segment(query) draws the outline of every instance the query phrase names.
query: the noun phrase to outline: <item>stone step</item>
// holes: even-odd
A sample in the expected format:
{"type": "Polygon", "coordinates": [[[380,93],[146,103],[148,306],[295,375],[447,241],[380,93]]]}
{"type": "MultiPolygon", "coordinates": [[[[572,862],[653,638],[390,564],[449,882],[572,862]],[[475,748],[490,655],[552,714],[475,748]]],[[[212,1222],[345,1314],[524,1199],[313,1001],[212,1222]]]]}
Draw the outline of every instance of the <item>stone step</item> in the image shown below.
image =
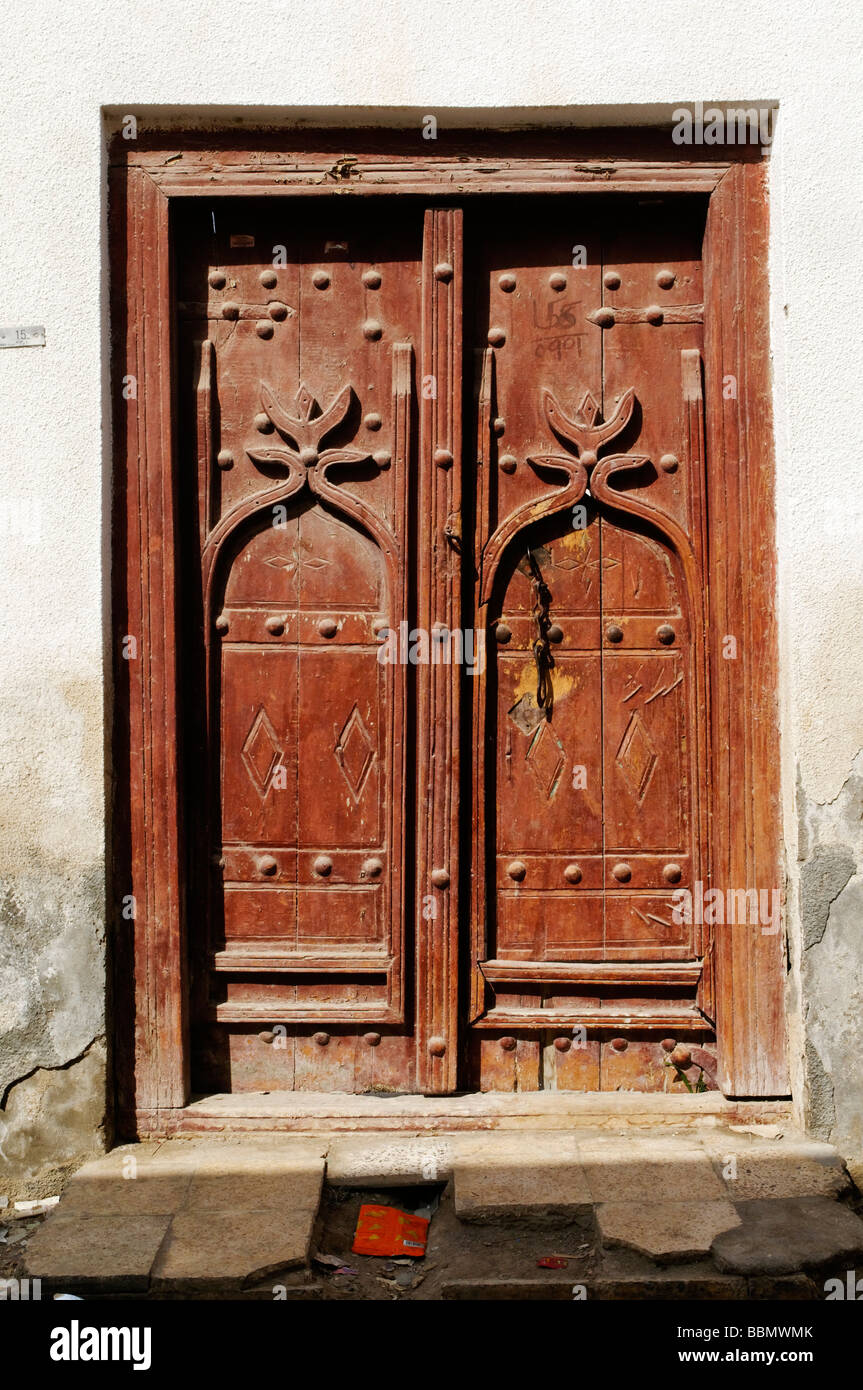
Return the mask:
{"type": "Polygon", "coordinates": [[[31,1239],[26,1254],[26,1270],[50,1291],[200,1293],[236,1290],[307,1263],[325,1173],[321,1146],[300,1141],[299,1145],[167,1144],[140,1157],[132,1145],[86,1166],[73,1176],[59,1206],[31,1239]]]}

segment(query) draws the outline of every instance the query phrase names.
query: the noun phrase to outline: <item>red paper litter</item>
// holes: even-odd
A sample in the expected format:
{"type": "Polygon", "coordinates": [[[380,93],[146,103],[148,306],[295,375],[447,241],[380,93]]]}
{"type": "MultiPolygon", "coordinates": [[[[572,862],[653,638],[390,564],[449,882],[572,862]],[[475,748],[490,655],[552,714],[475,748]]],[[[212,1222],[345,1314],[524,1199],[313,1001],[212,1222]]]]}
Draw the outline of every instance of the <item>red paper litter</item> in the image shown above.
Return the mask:
{"type": "Polygon", "coordinates": [[[429,1220],[395,1208],[379,1205],[363,1205],[360,1210],[352,1251],[361,1254],[387,1256],[411,1256],[419,1258],[424,1256],[426,1248],[429,1220]]]}

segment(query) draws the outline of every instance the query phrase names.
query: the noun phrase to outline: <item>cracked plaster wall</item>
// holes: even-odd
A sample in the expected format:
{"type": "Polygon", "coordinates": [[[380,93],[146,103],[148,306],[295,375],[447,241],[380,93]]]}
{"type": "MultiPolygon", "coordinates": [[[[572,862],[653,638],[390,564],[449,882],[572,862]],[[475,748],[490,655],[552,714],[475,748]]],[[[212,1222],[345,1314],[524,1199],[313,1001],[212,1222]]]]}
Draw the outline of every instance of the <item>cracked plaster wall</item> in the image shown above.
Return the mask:
{"type": "Polygon", "coordinates": [[[830,801],[816,802],[807,796],[801,780],[798,784],[799,844],[794,882],[800,930],[792,939],[791,1014],[792,1061],[797,1074],[799,1108],[814,1135],[834,1142],[846,1154],[858,1161],[863,1153],[863,749],[837,794],[830,801]]]}
{"type": "MultiPolygon", "coordinates": [[[[0,467],[2,471],[0,606],[0,1105],[7,1138],[26,1126],[24,1092],[42,1087],[41,1114],[50,1113],[58,1087],[80,1096],[79,1106],[56,1100],[75,1149],[101,1143],[100,1038],[103,1032],[105,908],[102,893],[106,822],[103,731],[106,628],[107,330],[102,108],[188,112],[210,107],[253,123],[256,110],[292,107],[314,121],[324,112],[346,124],[369,120],[368,108],[432,112],[484,110],[480,124],[516,108],[533,108],[535,119],[639,123],[694,101],[779,105],[778,133],[771,157],[771,303],[779,545],[783,798],[789,886],[790,1038],[797,1101],[816,1129],[843,1142],[860,1143],[859,826],[856,751],[863,746],[863,492],[858,437],[860,356],[852,331],[863,315],[863,278],[855,273],[863,236],[863,205],[850,133],[861,129],[860,8],[849,0],[791,0],[779,10],[738,0],[681,7],[633,0],[540,0],[526,8],[509,0],[437,0],[429,6],[394,0],[350,7],[337,0],[167,0],[150,8],[100,0],[69,8],[32,0],[3,17],[8,76],[0,118],[0,244],[3,323],[46,325],[47,347],[0,352],[0,467]]],[[[6,1145],[33,1181],[35,1158],[24,1137],[6,1145]]]]}

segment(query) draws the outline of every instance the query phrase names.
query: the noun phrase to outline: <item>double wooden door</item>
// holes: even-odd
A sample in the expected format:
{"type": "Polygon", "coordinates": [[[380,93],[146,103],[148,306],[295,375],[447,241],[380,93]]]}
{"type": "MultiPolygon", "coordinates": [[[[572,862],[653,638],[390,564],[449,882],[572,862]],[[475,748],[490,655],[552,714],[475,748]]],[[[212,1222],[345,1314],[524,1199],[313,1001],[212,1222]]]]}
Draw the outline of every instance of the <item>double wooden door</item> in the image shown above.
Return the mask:
{"type": "Polygon", "coordinates": [[[175,270],[180,401],[181,675],[194,1089],[200,1090],[688,1089],[714,1085],[711,943],[679,896],[709,878],[709,777],[704,579],[707,538],[702,377],[701,199],[477,199],[460,207],[402,199],[222,202],[178,217],[175,270]]]}

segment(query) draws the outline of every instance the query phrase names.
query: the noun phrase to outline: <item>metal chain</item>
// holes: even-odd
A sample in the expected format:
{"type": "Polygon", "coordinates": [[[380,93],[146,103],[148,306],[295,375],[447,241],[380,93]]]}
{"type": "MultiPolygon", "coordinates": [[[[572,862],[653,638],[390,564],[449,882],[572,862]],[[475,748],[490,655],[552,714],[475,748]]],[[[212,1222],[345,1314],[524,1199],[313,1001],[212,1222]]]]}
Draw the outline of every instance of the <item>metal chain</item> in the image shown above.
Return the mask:
{"type": "Polygon", "coordinates": [[[538,708],[545,711],[546,719],[550,720],[553,706],[553,685],[550,671],[554,664],[547,633],[551,625],[549,614],[551,594],[543,578],[539,564],[533,551],[527,550],[527,562],[530,574],[532,605],[531,613],[536,633],[532,646],[537,672],[537,692],[536,699],[538,708]]]}

